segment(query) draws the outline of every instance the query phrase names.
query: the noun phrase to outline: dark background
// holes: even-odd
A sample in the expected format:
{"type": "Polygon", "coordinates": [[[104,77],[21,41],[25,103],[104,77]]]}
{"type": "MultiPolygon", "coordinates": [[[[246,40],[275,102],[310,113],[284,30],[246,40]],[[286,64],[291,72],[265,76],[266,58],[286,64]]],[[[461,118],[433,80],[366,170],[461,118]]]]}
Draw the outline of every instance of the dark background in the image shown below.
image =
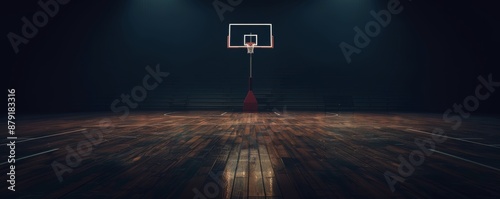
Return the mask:
{"type": "MultiPolygon", "coordinates": [[[[20,35],[23,15],[29,18],[40,9],[35,0],[3,1],[2,10],[2,61],[4,86],[17,89],[17,110],[21,112],[40,112],[109,111],[109,104],[123,93],[129,93],[133,87],[139,85],[146,74],[145,66],[160,64],[163,71],[171,72],[167,80],[159,89],[152,91],[150,97],[163,96],[158,93],[206,85],[225,85],[237,82],[245,85],[247,74],[247,56],[244,50],[226,49],[227,24],[237,22],[252,22],[273,23],[277,48],[256,50],[254,76],[260,77],[259,88],[274,87],[320,88],[320,94],[329,94],[354,96],[381,95],[404,95],[410,97],[412,106],[407,106],[407,110],[441,112],[474,93],[478,76],[493,73],[493,79],[500,81],[498,54],[500,41],[499,14],[494,2],[401,0],[405,10],[400,15],[393,15],[391,24],[382,31],[361,54],[354,54],[352,63],[348,65],[338,46],[343,41],[353,44],[354,26],[362,27],[373,19],[368,11],[386,9],[387,1],[357,0],[276,0],[272,1],[244,0],[230,12],[224,14],[225,20],[221,21],[212,5],[212,1],[191,0],[97,1],[73,1],[60,7],[59,13],[49,21],[27,45],[21,45],[19,54],[15,54],[6,36],[9,31],[20,35]]],[[[478,112],[498,112],[500,95],[496,92],[488,101],[482,102],[478,112]]]]}

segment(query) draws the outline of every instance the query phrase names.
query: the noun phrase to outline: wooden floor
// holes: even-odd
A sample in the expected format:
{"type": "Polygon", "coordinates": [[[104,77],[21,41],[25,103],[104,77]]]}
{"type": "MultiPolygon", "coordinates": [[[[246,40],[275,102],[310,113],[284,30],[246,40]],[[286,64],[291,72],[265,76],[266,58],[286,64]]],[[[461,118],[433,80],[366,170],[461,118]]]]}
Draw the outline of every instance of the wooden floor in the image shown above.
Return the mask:
{"type": "MultiPolygon", "coordinates": [[[[456,198],[500,198],[500,117],[472,115],[456,130],[450,130],[451,124],[443,122],[441,114],[381,113],[342,113],[338,114],[317,112],[259,113],[239,113],[210,111],[198,112],[151,112],[133,113],[123,120],[118,119],[119,115],[95,113],[56,115],[40,115],[20,116],[16,123],[18,136],[16,151],[18,161],[16,165],[16,193],[18,198],[456,198]],[[429,133],[436,127],[444,129],[448,138],[444,143],[436,143],[435,149],[411,175],[395,185],[395,191],[391,192],[384,175],[387,170],[398,175],[399,155],[407,160],[411,152],[420,148],[414,143],[414,139],[433,139],[429,133]],[[111,119],[114,128],[103,133],[103,142],[94,146],[87,156],[81,155],[81,163],[67,157],[79,144],[87,141],[84,133],[100,129],[99,122],[105,118],[111,119]],[[73,170],[63,174],[61,183],[51,166],[55,161],[73,170]]],[[[9,194],[5,182],[8,164],[2,163],[0,171],[3,175],[1,195],[9,194]]],[[[1,147],[2,162],[6,161],[8,152],[6,147],[1,147]]],[[[80,153],[88,148],[82,147],[80,153]]]]}

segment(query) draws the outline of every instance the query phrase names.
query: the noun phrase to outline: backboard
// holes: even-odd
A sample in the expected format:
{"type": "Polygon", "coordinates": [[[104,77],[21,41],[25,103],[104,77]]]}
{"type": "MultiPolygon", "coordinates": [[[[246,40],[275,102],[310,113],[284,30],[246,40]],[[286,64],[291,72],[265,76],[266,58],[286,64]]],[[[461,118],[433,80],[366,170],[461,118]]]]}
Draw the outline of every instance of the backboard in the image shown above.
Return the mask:
{"type": "Polygon", "coordinates": [[[227,40],[227,48],[248,48],[247,43],[252,42],[254,48],[274,48],[274,43],[273,28],[272,24],[264,23],[230,23],[229,26],[229,30],[227,40]]]}

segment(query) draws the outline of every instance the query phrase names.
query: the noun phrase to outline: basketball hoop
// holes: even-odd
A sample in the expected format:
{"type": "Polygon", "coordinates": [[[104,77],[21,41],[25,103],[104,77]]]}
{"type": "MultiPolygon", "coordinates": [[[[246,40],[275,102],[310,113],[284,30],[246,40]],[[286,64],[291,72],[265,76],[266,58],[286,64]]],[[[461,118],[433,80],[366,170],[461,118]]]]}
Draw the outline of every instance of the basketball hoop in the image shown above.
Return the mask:
{"type": "Polygon", "coordinates": [[[229,24],[229,29],[227,39],[227,48],[246,48],[249,56],[249,83],[248,92],[243,103],[243,112],[258,112],[258,103],[256,98],[253,92],[252,83],[253,74],[252,73],[252,59],[254,52],[254,48],[274,48],[274,40],[272,24],[254,23],[240,23],[236,24],[229,24]]]}
{"type": "Polygon", "coordinates": [[[255,43],[253,42],[248,42],[244,45],[247,47],[247,52],[248,54],[252,54],[254,53],[255,43]]]}

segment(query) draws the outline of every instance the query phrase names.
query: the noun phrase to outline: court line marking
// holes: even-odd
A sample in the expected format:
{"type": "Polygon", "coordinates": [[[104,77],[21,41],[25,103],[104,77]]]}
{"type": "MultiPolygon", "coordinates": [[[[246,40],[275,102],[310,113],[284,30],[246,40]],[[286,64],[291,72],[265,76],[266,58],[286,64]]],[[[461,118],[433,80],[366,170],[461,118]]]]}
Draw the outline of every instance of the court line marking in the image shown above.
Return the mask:
{"type": "MultiPolygon", "coordinates": [[[[452,137],[444,135],[443,135],[439,137],[444,137],[448,139],[452,139],[456,140],[470,143],[485,146],[495,148],[500,148],[500,147],[494,145],[481,143],[472,141],[459,138],[452,137]]],[[[430,135],[434,135],[435,134],[423,131],[412,129],[406,129],[409,131],[415,132],[422,133],[430,135]]]]}
{"type": "Polygon", "coordinates": [[[225,115],[227,112],[225,112],[221,114],[221,116],[225,115]]]}
{"type": "Polygon", "coordinates": [[[443,152],[432,149],[428,149],[431,151],[444,155],[458,159],[471,163],[485,167],[491,169],[498,171],[500,171],[500,169],[490,166],[480,163],[470,160],[453,155],[443,152]]]}
{"type": "Polygon", "coordinates": [[[170,114],[175,113],[177,112],[169,112],[162,115],[166,116],[170,114]]]}
{"type": "Polygon", "coordinates": [[[49,135],[45,136],[38,137],[25,139],[25,140],[18,141],[17,143],[19,143],[35,140],[51,137],[62,135],[78,132],[87,130],[85,129],[79,129],[71,131],[70,131],[59,133],[49,135]]]}
{"type": "Polygon", "coordinates": [[[280,114],[276,112],[273,112],[277,115],[280,116],[280,114]]]}
{"type": "Polygon", "coordinates": [[[337,116],[339,116],[339,114],[337,113],[326,112],[327,114],[331,114],[337,116]]]}
{"type": "MultiPolygon", "coordinates": [[[[54,148],[56,149],[53,149],[46,151],[41,152],[34,154],[19,158],[16,158],[16,161],[22,160],[28,158],[44,154],[59,150],[59,148],[54,148]]],[[[8,163],[8,161],[0,163],[0,165],[3,165],[8,163]]]]}
{"type": "MultiPolygon", "coordinates": [[[[50,137],[54,137],[55,136],[68,134],[76,132],[84,131],[87,129],[78,129],[76,130],[68,131],[60,133],[53,134],[39,137],[32,138],[28,138],[18,141],[16,141],[16,143],[20,143],[29,141],[41,139],[50,137]]],[[[9,142],[5,143],[0,144],[2,145],[10,143],[9,142]]]]}
{"type": "Polygon", "coordinates": [[[175,112],[169,112],[164,114],[162,114],[166,116],[172,114],[173,113],[177,113],[177,111],[173,111],[175,112]]]}

